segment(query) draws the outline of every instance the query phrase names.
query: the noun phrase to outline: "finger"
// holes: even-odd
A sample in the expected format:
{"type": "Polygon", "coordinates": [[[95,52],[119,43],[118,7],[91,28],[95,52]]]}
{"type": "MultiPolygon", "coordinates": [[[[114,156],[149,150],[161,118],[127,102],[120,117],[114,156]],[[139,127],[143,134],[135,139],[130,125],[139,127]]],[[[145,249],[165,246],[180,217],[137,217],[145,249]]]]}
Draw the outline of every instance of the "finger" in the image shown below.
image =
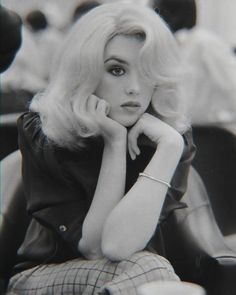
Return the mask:
{"type": "Polygon", "coordinates": [[[109,112],[110,108],[108,103],[105,100],[101,99],[100,99],[97,105],[97,112],[103,115],[107,116],[109,112]]]}
{"type": "Polygon", "coordinates": [[[79,101],[77,100],[73,101],[71,101],[70,104],[72,109],[75,114],[77,114],[79,109],[79,101]]]}
{"type": "Polygon", "coordinates": [[[134,153],[138,155],[139,153],[140,155],[140,150],[137,143],[138,138],[141,133],[142,133],[140,128],[139,124],[137,124],[129,131],[128,136],[128,141],[131,149],[134,153]]]}
{"type": "Polygon", "coordinates": [[[135,155],[136,156],[138,156],[140,154],[140,150],[137,144],[138,143],[131,143],[130,147],[135,155]]]}
{"type": "Polygon", "coordinates": [[[136,156],[128,146],[129,154],[132,160],[135,160],[136,158],[136,156]]]}
{"type": "Polygon", "coordinates": [[[136,155],[133,150],[130,144],[128,142],[128,148],[129,154],[132,160],[135,160],[136,159],[136,155]]]}
{"type": "Polygon", "coordinates": [[[140,150],[137,143],[138,138],[141,133],[139,128],[136,124],[129,132],[128,137],[128,146],[130,155],[133,160],[134,155],[135,157],[140,154],[140,150]]]}
{"type": "Polygon", "coordinates": [[[95,97],[97,96],[92,95],[88,98],[87,103],[87,111],[91,113],[95,113],[95,111],[96,111],[99,100],[99,98],[95,97]]]}

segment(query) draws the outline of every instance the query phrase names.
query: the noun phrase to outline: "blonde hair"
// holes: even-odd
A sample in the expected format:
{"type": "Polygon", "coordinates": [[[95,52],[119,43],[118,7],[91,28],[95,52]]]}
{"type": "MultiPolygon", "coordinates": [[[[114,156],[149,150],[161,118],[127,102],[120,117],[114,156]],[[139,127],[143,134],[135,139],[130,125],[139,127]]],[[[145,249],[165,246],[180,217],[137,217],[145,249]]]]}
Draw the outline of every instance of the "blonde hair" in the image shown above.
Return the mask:
{"type": "Polygon", "coordinates": [[[104,49],[111,38],[119,34],[130,35],[142,34],[145,38],[140,57],[141,65],[144,76],[150,81],[155,89],[155,93],[152,98],[152,108],[156,115],[179,131],[186,129],[186,121],[183,115],[181,104],[181,95],[178,49],[174,37],[162,19],[150,8],[121,2],[112,4],[105,4],[95,8],[81,18],[74,26],[69,34],[56,59],[55,66],[52,72],[50,83],[44,93],[37,95],[33,100],[30,107],[33,111],[39,112],[41,119],[43,132],[49,138],[59,145],[72,149],[80,146],[82,138],[98,135],[98,130],[96,124],[86,116],[85,108],[88,97],[95,92],[104,69],[104,49]]]}

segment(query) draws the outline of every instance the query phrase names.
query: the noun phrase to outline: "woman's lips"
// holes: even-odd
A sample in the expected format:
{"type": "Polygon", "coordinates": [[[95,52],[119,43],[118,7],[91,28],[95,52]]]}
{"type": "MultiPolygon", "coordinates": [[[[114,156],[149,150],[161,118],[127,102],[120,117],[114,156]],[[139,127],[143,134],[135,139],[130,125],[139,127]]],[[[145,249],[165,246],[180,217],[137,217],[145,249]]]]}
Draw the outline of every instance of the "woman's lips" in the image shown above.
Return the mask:
{"type": "Polygon", "coordinates": [[[130,101],[128,101],[124,103],[120,106],[123,108],[123,109],[134,112],[138,110],[141,106],[142,105],[138,102],[130,101]]]}

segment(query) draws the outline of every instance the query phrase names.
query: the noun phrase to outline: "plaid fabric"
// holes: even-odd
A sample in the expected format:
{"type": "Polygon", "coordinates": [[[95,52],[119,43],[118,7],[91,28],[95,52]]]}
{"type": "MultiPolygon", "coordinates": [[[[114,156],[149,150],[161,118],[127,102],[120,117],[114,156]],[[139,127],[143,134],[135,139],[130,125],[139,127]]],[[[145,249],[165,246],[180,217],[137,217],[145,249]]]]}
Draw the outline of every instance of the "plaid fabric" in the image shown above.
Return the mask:
{"type": "Polygon", "coordinates": [[[14,276],[10,281],[7,295],[53,295],[90,295],[94,294],[131,295],[136,295],[137,288],[144,283],[155,281],[164,281],[168,280],[177,281],[179,280],[172,267],[166,259],[158,255],[146,251],[142,251],[134,254],[129,258],[119,262],[112,262],[105,258],[98,260],[86,260],[76,259],[64,263],[58,264],[41,265],[31,269],[22,272],[14,276]]]}

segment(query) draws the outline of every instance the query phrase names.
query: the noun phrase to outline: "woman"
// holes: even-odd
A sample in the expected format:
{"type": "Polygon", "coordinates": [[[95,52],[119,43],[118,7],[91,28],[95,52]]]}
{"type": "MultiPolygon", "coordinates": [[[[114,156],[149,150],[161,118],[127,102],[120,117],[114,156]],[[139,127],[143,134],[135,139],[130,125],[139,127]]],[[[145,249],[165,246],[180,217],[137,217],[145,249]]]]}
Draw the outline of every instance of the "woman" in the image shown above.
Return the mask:
{"type": "Polygon", "coordinates": [[[188,170],[194,151],[189,128],[185,118],[181,112],[181,90],[179,77],[177,48],[173,36],[165,24],[155,12],[142,6],[121,3],[101,5],[82,17],[75,25],[56,59],[50,83],[44,93],[36,96],[31,103],[30,111],[22,116],[18,122],[20,147],[23,158],[23,175],[28,211],[33,217],[23,243],[18,252],[21,262],[15,268],[15,274],[11,279],[8,290],[23,294],[136,294],[137,288],[146,282],[158,280],[179,280],[168,261],[154,252],[152,245],[152,238],[158,225],[174,210],[186,206],[179,201],[186,188],[188,170]]]}

